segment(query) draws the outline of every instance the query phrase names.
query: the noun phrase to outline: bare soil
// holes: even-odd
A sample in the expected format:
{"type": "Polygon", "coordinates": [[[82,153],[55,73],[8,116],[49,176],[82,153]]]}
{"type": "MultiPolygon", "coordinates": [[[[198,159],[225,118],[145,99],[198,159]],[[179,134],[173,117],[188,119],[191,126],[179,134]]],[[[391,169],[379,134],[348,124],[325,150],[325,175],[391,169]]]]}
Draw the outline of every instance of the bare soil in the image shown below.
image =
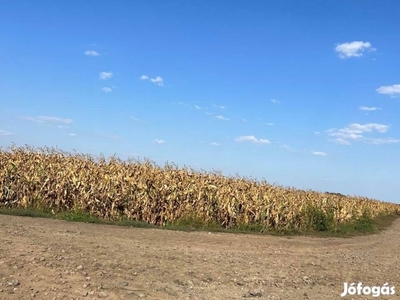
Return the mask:
{"type": "Polygon", "coordinates": [[[321,299],[398,299],[400,295],[400,219],[396,220],[390,228],[378,234],[351,238],[283,237],[260,235],[175,231],[154,229],[145,229],[70,222],[58,220],[0,215],[0,299],[201,299],[321,299]],[[364,286],[382,286],[386,283],[396,288],[396,295],[375,298],[371,296],[348,296],[341,298],[344,283],[362,282],[364,286]]]}

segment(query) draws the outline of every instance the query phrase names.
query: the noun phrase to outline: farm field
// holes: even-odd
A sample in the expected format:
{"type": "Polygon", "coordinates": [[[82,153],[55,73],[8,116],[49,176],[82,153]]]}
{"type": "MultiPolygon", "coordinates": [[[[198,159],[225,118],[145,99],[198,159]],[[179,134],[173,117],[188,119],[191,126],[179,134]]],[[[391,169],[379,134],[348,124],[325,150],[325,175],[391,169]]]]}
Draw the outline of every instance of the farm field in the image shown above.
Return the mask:
{"type": "Polygon", "coordinates": [[[335,193],[324,193],[277,186],[247,178],[224,176],[218,173],[197,172],[188,168],[179,168],[174,165],[159,166],[151,162],[123,161],[114,156],[108,159],[94,157],[83,154],[73,154],[51,149],[33,149],[26,147],[0,151],[0,208],[42,209],[55,214],[69,212],[88,215],[107,220],[132,220],[160,226],[197,221],[204,223],[205,227],[216,226],[229,229],[244,229],[262,232],[274,230],[283,232],[302,231],[338,231],[341,226],[375,217],[400,213],[400,205],[361,197],[350,197],[335,193]]]}
{"type": "Polygon", "coordinates": [[[300,236],[286,237],[259,235],[175,231],[155,229],[147,229],[69,222],[60,220],[0,215],[0,299],[22,299],[242,299],[246,297],[258,299],[397,299],[400,294],[400,259],[399,255],[400,241],[400,219],[396,219],[390,227],[378,234],[348,238],[321,238],[300,236]],[[396,287],[396,295],[376,298],[353,296],[340,297],[344,282],[360,282],[370,286],[388,284],[396,287]]]}

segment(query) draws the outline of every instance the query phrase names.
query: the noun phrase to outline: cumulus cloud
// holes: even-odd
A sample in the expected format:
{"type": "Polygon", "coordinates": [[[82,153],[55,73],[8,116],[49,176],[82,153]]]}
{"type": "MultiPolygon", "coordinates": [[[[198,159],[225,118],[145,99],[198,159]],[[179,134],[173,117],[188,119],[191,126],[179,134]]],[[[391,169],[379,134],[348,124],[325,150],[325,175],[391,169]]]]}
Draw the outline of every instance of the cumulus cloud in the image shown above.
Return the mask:
{"type": "Polygon", "coordinates": [[[381,94],[388,95],[393,97],[398,96],[400,96],[400,84],[394,84],[396,85],[387,86],[383,86],[379,87],[376,91],[381,94]]]}
{"type": "Polygon", "coordinates": [[[240,142],[247,142],[261,144],[270,144],[270,141],[266,139],[258,139],[254,136],[252,135],[248,135],[250,136],[241,136],[235,139],[235,141],[240,142]]]}
{"type": "Polygon", "coordinates": [[[108,87],[103,87],[102,90],[104,92],[109,93],[107,92],[112,92],[112,89],[108,87]]]}
{"type": "Polygon", "coordinates": [[[358,108],[360,109],[358,110],[367,111],[372,111],[381,110],[381,108],[374,107],[370,107],[362,106],[358,108]]]}
{"type": "Polygon", "coordinates": [[[13,135],[13,133],[8,131],[2,130],[0,130],[0,136],[6,136],[13,135]]]}
{"type": "Polygon", "coordinates": [[[158,76],[154,78],[150,78],[150,81],[158,85],[159,86],[163,86],[163,78],[159,76],[158,76]]]}
{"type": "Polygon", "coordinates": [[[338,52],[339,57],[342,59],[353,57],[360,57],[362,56],[364,51],[373,51],[375,50],[369,42],[357,41],[352,41],[354,42],[338,44],[335,48],[335,51],[338,52]]]}
{"type": "Polygon", "coordinates": [[[154,142],[158,144],[163,144],[166,142],[164,140],[160,139],[155,139],[154,142]]]}
{"type": "Polygon", "coordinates": [[[330,129],[326,131],[328,136],[332,137],[334,142],[345,145],[350,145],[352,142],[361,141],[374,144],[394,143],[398,141],[395,139],[378,139],[366,137],[363,135],[366,133],[371,133],[375,132],[380,133],[386,133],[390,127],[388,125],[373,123],[364,124],[352,123],[346,127],[338,129],[334,128],[330,129]]]}
{"type": "Polygon", "coordinates": [[[270,102],[276,104],[280,104],[281,102],[279,100],[275,99],[271,99],[270,102]]]}
{"type": "Polygon", "coordinates": [[[164,81],[162,77],[158,76],[157,76],[154,78],[150,78],[150,77],[146,75],[142,75],[140,78],[140,80],[149,80],[153,83],[159,85],[157,86],[162,86],[164,85],[163,82],[164,81]]]}
{"type": "Polygon", "coordinates": [[[88,50],[84,52],[85,55],[90,56],[96,56],[94,57],[99,56],[101,55],[97,52],[92,50],[88,50]]]}
{"type": "Polygon", "coordinates": [[[108,79],[113,77],[113,73],[111,72],[101,72],[99,75],[100,79],[108,79]]]}
{"type": "Polygon", "coordinates": [[[222,120],[226,121],[230,119],[228,118],[227,118],[221,115],[217,115],[215,118],[218,120],[222,120]]]}

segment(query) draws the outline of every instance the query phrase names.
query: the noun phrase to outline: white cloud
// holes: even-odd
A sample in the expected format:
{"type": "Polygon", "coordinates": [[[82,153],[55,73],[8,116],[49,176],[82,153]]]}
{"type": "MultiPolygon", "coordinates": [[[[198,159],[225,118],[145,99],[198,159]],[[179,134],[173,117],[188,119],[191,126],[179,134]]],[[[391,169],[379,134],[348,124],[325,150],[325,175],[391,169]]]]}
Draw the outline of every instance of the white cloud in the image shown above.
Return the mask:
{"type": "Polygon", "coordinates": [[[343,59],[351,57],[361,57],[366,50],[372,51],[376,50],[371,46],[370,42],[354,41],[353,42],[340,44],[335,47],[335,51],[339,53],[339,58],[343,59]]]}
{"type": "Polygon", "coordinates": [[[334,141],[339,144],[344,145],[351,145],[351,142],[342,138],[336,138],[334,141]]]}
{"type": "Polygon", "coordinates": [[[157,86],[161,86],[165,85],[163,83],[163,78],[159,76],[157,76],[154,78],[148,78],[150,77],[146,75],[142,75],[140,78],[140,80],[149,80],[153,83],[159,85],[157,86]]]}
{"type": "Polygon", "coordinates": [[[159,76],[155,77],[157,78],[150,78],[150,81],[158,85],[159,86],[163,86],[163,78],[159,76]]]}
{"type": "Polygon", "coordinates": [[[262,144],[270,144],[270,141],[266,139],[259,139],[258,142],[262,144]]]}
{"type": "Polygon", "coordinates": [[[327,156],[327,154],[323,152],[318,151],[317,151],[310,152],[314,155],[319,156],[327,156]]]}
{"type": "Polygon", "coordinates": [[[0,130],[0,136],[5,136],[14,135],[14,133],[7,131],[3,130],[0,130]]]}
{"type": "Polygon", "coordinates": [[[275,99],[272,99],[269,101],[275,104],[280,104],[281,102],[280,101],[275,99]]]}
{"type": "Polygon", "coordinates": [[[400,84],[394,84],[396,85],[387,86],[383,86],[379,87],[376,91],[381,94],[389,95],[394,97],[395,96],[400,96],[400,84]]]}
{"type": "Polygon", "coordinates": [[[374,145],[388,144],[399,143],[400,141],[399,139],[387,138],[385,139],[367,139],[366,141],[369,143],[376,144],[374,145]]]}
{"type": "Polygon", "coordinates": [[[107,92],[112,92],[112,89],[108,87],[103,87],[102,90],[104,92],[109,93],[107,92]]]}
{"type": "Polygon", "coordinates": [[[197,110],[201,110],[201,107],[197,105],[195,105],[195,107],[197,110]]]}
{"type": "Polygon", "coordinates": [[[50,122],[54,122],[70,124],[74,122],[73,121],[72,119],[61,118],[52,116],[40,116],[36,117],[24,116],[19,116],[19,118],[27,121],[31,121],[41,123],[50,122]]]}
{"type": "Polygon", "coordinates": [[[155,139],[154,142],[158,144],[163,144],[166,142],[164,140],[160,139],[155,139]]]}
{"type": "Polygon", "coordinates": [[[210,144],[214,146],[219,146],[219,143],[214,142],[212,143],[210,144]]]}
{"type": "Polygon", "coordinates": [[[241,136],[235,139],[235,141],[240,142],[248,142],[262,144],[270,144],[270,141],[266,139],[258,139],[254,136],[250,135],[252,136],[241,136]]]}
{"type": "Polygon", "coordinates": [[[268,126],[273,126],[275,124],[271,123],[267,123],[268,126]]]}
{"type": "Polygon", "coordinates": [[[100,79],[108,79],[113,77],[113,73],[111,72],[101,72],[99,75],[100,79]]]}
{"type": "Polygon", "coordinates": [[[69,133],[69,136],[76,137],[74,136],[78,136],[74,133],[69,133]]]}
{"type": "Polygon", "coordinates": [[[101,55],[97,52],[92,50],[88,50],[84,52],[85,55],[90,56],[96,56],[94,57],[99,56],[101,55]]]}
{"type": "Polygon", "coordinates": [[[230,119],[228,118],[227,118],[221,115],[217,115],[215,118],[219,120],[225,120],[226,121],[230,119]]]}
{"type": "Polygon", "coordinates": [[[364,124],[352,123],[346,127],[339,129],[333,128],[326,131],[328,135],[333,138],[335,142],[341,144],[345,145],[349,145],[353,142],[358,141],[362,141],[376,144],[377,143],[382,143],[390,141],[393,143],[394,139],[376,139],[368,138],[364,137],[364,133],[371,133],[373,132],[384,133],[388,131],[389,127],[388,125],[373,123],[364,124]]]}
{"type": "Polygon", "coordinates": [[[365,132],[370,132],[374,130],[375,130],[381,133],[387,132],[390,126],[381,124],[373,123],[364,124],[364,125],[356,123],[352,123],[354,124],[350,124],[348,128],[354,132],[360,133],[365,132]]]}
{"type": "Polygon", "coordinates": [[[50,116],[38,116],[37,119],[38,120],[42,122],[58,122],[63,123],[70,124],[74,121],[71,119],[62,118],[50,116]]]}
{"type": "Polygon", "coordinates": [[[360,109],[358,110],[367,111],[372,111],[381,110],[381,108],[374,107],[370,107],[362,106],[358,108],[360,109]]]}

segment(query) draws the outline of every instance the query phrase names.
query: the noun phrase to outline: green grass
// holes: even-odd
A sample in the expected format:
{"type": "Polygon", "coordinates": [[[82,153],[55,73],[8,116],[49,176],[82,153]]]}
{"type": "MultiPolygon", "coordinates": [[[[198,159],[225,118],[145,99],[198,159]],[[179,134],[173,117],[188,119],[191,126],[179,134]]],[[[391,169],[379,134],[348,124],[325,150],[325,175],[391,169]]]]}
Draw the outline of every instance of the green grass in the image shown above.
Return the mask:
{"type": "MultiPolygon", "coordinates": [[[[325,214],[312,207],[303,214],[307,221],[307,225],[305,229],[301,230],[294,230],[290,226],[277,230],[266,230],[261,224],[245,225],[239,225],[233,229],[226,229],[215,222],[207,222],[195,215],[188,215],[175,222],[166,224],[163,228],[169,230],[192,231],[204,231],[234,233],[259,234],[266,234],[291,237],[289,236],[303,235],[321,237],[350,237],[359,235],[372,234],[377,233],[390,227],[393,222],[400,217],[399,215],[386,215],[372,219],[366,211],[359,220],[335,226],[333,226],[332,217],[330,214],[325,214]]],[[[144,228],[159,228],[161,227],[142,222],[123,219],[116,221],[107,221],[83,212],[73,212],[55,213],[37,209],[18,209],[0,208],[0,214],[19,216],[36,217],[58,219],[68,221],[103,224],[144,228]]]]}

